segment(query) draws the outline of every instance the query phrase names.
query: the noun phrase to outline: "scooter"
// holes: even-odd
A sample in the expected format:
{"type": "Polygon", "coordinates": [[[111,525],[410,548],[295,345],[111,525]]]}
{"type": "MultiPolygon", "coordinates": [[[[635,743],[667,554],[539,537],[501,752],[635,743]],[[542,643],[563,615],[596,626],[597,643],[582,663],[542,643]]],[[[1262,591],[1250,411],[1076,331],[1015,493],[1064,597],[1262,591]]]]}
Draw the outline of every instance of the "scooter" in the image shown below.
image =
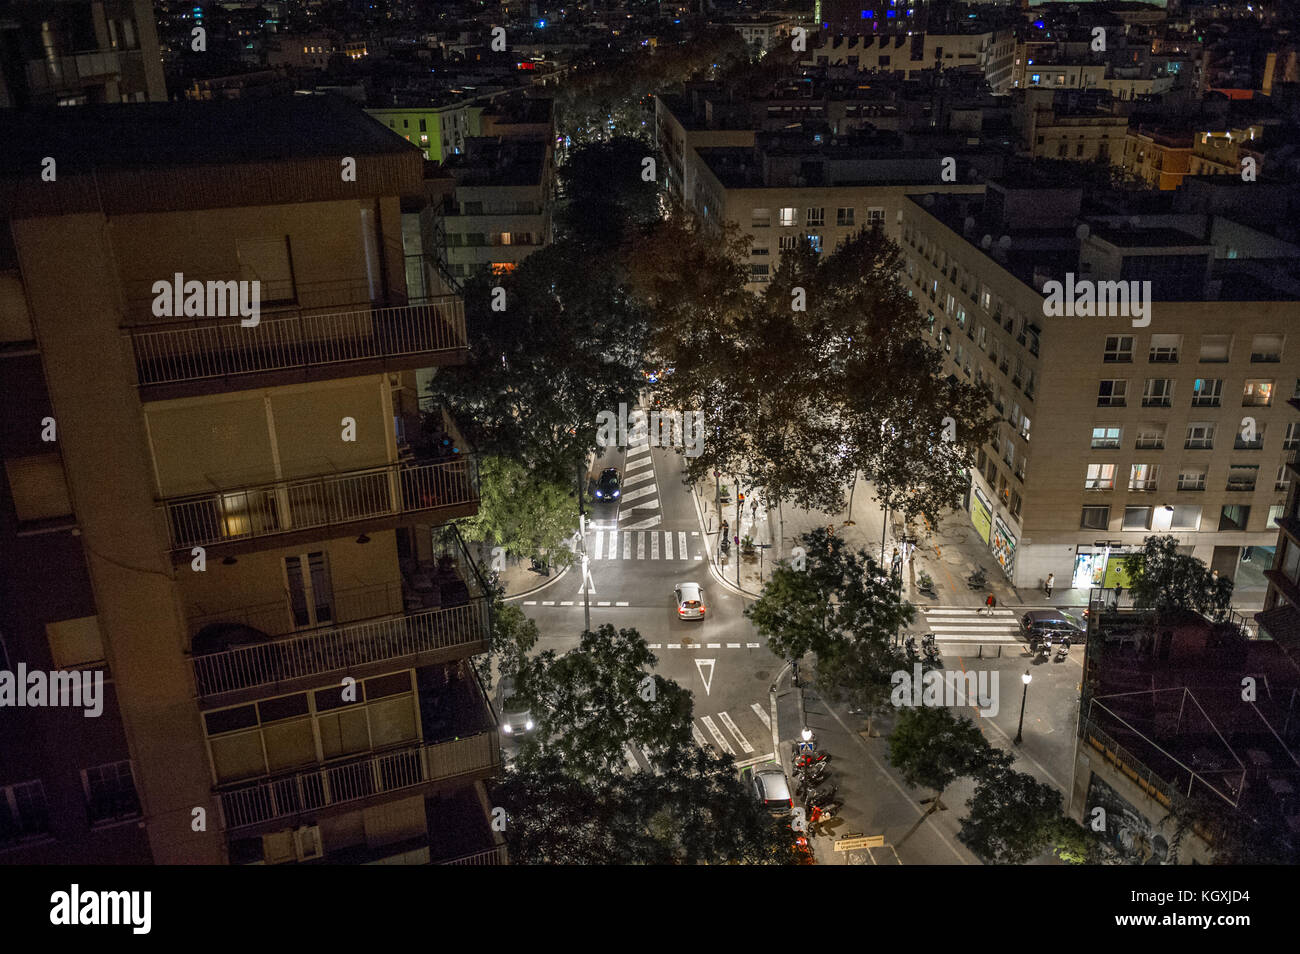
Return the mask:
{"type": "Polygon", "coordinates": [[[924,651],[927,661],[933,663],[938,663],[940,660],[940,654],[934,641],[933,637],[929,637],[924,644],[924,651]]]}
{"type": "Polygon", "coordinates": [[[829,783],[819,788],[812,785],[801,785],[796,788],[796,794],[802,798],[806,805],[824,805],[832,801],[837,790],[837,786],[829,783]]]}
{"type": "Polygon", "coordinates": [[[806,769],[795,768],[795,772],[799,779],[799,785],[806,786],[815,786],[820,784],[827,779],[828,767],[826,763],[822,762],[806,769]]]}
{"type": "Polygon", "coordinates": [[[981,568],[968,576],[968,586],[973,589],[984,589],[987,585],[987,578],[984,570],[981,568]]]}
{"type": "Polygon", "coordinates": [[[1068,657],[1070,648],[1070,642],[1068,638],[1063,638],[1059,644],[1056,651],[1056,661],[1062,661],[1068,657]]]}
{"type": "Polygon", "coordinates": [[[1044,636],[1038,644],[1036,651],[1037,658],[1044,660],[1051,659],[1052,643],[1050,636],[1044,636]]]}
{"type": "Polygon", "coordinates": [[[917,588],[923,595],[933,598],[937,597],[934,580],[928,573],[922,571],[918,577],[917,588]]]}
{"type": "Polygon", "coordinates": [[[916,661],[919,657],[916,641],[913,636],[909,636],[904,644],[909,661],[916,661]]]}
{"type": "Polygon", "coordinates": [[[829,760],[829,756],[823,752],[814,752],[795,757],[793,764],[796,771],[804,771],[825,763],[829,760]]]}

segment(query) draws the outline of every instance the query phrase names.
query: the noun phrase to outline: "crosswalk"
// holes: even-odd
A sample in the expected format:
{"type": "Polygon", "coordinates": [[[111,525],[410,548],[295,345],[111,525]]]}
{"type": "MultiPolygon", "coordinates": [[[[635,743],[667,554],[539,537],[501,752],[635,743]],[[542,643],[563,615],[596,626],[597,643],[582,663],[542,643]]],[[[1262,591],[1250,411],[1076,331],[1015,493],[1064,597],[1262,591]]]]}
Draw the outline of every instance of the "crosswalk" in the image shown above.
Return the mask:
{"type": "Polygon", "coordinates": [[[990,614],[981,607],[929,607],[922,610],[925,622],[939,643],[993,644],[1019,642],[1019,625],[1015,612],[1007,609],[996,609],[990,614]]]}
{"type": "Polygon", "coordinates": [[[618,520],[620,529],[626,531],[644,531],[659,526],[663,521],[650,446],[648,442],[627,447],[618,520]]]}
{"type": "Polygon", "coordinates": [[[593,561],[627,560],[700,561],[704,559],[702,538],[699,531],[629,530],[625,526],[617,529],[609,528],[609,522],[593,521],[588,542],[588,554],[593,561]]]}
{"type": "MultiPolygon", "coordinates": [[[[773,755],[765,749],[758,729],[751,727],[750,732],[755,741],[751,740],[730,712],[724,711],[696,717],[692,724],[692,738],[701,748],[731,755],[740,767],[770,760],[773,755]]],[[[630,744],[624,744],[624,755],[629,771],[652,771],[660,773],[642,749],[630,744]]],[[[766,708],[755,702],[742,717],[747,720],[755,718],[770,732],[771,718],[766,708]]]]}

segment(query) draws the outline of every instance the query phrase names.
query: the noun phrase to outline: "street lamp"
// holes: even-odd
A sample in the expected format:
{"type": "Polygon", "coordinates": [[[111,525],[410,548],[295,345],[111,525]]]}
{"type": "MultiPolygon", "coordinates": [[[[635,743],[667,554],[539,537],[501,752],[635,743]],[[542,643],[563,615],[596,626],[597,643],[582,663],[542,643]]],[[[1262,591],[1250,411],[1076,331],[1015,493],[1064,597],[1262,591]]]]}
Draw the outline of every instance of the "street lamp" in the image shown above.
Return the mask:
{"type": "Polygon", "coordinates": [[[1023,722],[1028,686],[1032,680],[1032,676],[1028,668],[1021,678],[1023,683],[1022,704],[1017,734],[1013,744],[1020,745],[1023,739],[1022,733],[1023,729],[1023,722]]]}

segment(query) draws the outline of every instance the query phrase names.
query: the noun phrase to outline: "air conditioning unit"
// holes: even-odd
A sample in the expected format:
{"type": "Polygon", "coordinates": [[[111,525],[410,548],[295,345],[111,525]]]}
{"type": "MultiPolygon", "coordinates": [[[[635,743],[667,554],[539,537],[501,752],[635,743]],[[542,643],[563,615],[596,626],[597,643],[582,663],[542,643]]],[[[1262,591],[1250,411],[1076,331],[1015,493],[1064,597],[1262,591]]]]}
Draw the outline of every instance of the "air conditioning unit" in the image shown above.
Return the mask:
{"type": "Polygon", "coordinates": [[[323,845],[321,838],[319,826],[300,826],[294,833],[294,841],[298,861],[312,860],[323,857],[323,845]]]}

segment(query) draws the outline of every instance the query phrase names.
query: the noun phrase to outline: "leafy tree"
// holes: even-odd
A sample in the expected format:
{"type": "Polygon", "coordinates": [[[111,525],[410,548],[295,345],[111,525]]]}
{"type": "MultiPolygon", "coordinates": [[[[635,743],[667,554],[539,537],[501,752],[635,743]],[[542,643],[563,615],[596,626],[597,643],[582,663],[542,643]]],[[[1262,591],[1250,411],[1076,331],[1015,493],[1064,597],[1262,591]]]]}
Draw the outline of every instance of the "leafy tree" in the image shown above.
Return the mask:
{"type": "Polygon", "coordinates": [[[618,248],[631,240],[637,231],[653,224],[660,219],[658,184],[653,176],[646,182],[644,159],[654,159],[656,174],[663,163],[656,149],[637,139],[618,136],[607,141],[594,143],[574,151],[557,173],[567,201],[557,210],[556,223],[561,236],[599,254],[618,248]]]}
{"type": "Polygon", "coordinates": [[[518,763],[527,772],[533,764],[558,764],[572,777],[590,781],[618,771],[625,765],[624,745],[635,744],[656,764],[670,762],[691,742],[692,702],[690,693],[675,683],[650,672],[657,659],[635,629],[617,630],[608,624],[583,633],[578,647],[560,656],[552,649],[526,660],[518,671],[516,686],[520,698],[527,700],[541,729],[522,742],[518,763]]]}
{"type": "Polygon", "coordinates": [[[502,601],[502,592],[499,587],[491,593],[489,650],[473,657],[473,666],[482,684],[489,689],[495,684],[494,673],[516,673],[535,646],[540,635],[535,622],[524,614],[520,606],[502,601]]]}
{"type": "Polygon", "coordinates": [[[1057,789],[1036,779],[1031,775],[1006,768],[989,772],[979,780],[972,798],[967,803],[970,812],[962,820],[958,838],[980,857],[995,864],[1024,864],[1036,857],[1056,841],[1062,830],[1062,797],[1057,789]]]}
{"type": "Polygon", "coordinates": [[[567,566],[573,560],[573,551],[565,545],[572,537],[578,522],[578,512],[572,484],[564,485],[531,473],[517,461],[497,456],[485,457],[480,464],[480,506],[476,515],[461,520],[458,524],[468,539],[490,547],[502,547],[510,557],[535,556],[545,550],[552,562],[567,566]]]}
{"type": "Polygon", "coordinates": [[[1233,587],[1232,581],[1225,578],[1216,578],[1206,565],[1192,556],[1178,552],[1178,542],[1174,536],[1153,536],[1145,538],[1142,549],[1123,558],[1123,565],[1130,582],[1130,591],[1136,607],[1151,612],[1158,618],[1193,610],[1217,621],[1225,619],[1229,613],[1233,587]]]}
{"type": "Polygon", "coordinates": [[[953,715],[947,708],[922,706],[902,708],[889,740],[889,760],[910,787],[927,787],[937,792],[927,810],[900,842],[905,841],[932,814],[938,810],[944,792],[958,777],[984,778],[1010,766],[1014,760],[1012,756],[993,746],[970,720],[953,715]]]}

